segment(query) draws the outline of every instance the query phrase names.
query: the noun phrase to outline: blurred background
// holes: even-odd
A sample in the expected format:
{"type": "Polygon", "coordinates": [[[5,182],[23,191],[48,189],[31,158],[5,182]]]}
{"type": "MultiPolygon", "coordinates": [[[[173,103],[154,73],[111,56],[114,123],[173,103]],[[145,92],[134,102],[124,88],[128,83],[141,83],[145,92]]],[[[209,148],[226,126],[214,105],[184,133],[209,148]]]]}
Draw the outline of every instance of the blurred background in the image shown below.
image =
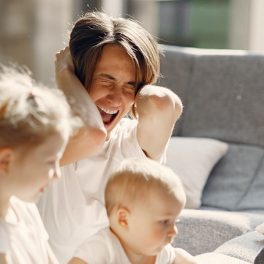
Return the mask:
{"type": "Polygon", "coordinates": [[[5,64],[12,62],[27,66],[33,73],[34,78],[48,85],[54,85],[54,69],[53,62],[55,53],[66,45],[68,41],[68,35],[74,21],[83,13],[90,10],[99,10],[114,16],[120,16],[133,18],[137,20],[157,38],[158,42],[162,44],[204,48],[235,49],[258,51],[264,51],[264,0],[89,0],[0,0],[0,62],[5,64]]]}

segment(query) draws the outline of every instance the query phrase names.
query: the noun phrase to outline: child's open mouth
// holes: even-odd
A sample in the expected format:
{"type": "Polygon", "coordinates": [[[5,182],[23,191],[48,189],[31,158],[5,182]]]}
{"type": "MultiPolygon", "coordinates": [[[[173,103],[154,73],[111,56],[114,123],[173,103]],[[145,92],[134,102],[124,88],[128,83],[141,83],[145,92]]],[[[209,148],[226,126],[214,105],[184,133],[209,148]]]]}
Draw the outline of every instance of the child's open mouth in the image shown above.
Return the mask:
{"type": "Polygon", "coordinates": [[[106,127],[110,125],[117,115],[119,111],[117,110],[112,110],[104,108],[98,107],[100,113],[104,124],[106,127]]]}

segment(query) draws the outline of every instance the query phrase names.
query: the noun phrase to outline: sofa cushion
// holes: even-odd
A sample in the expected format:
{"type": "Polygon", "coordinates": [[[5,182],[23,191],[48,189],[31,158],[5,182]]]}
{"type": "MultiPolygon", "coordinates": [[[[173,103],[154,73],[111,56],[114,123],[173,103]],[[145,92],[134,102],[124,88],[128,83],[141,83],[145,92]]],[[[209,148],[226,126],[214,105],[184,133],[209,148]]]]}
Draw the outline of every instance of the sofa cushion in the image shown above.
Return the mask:
{"type": "Polygon", "coordinates": [[[201,197],[204,186],[211,171],[214,166],[223,156],[226,152],[228,148],[228,144],[217,140],[205,138],[195,138],[175,137],[171,137],[167,150],[167,165],[181,178],[186,194],[187,200],[186,204],[186,208],[196,208],[200,207],[201,203],[201,197]]]}
{"type": "MultiPolygon", "coordinates": [[[[225,242],[237,236],[239,236],[251,230],[252,230],[251,221],[250,222],[251,216],[237,212],[230,212],[210,210],[184,209],[181,214],[179,223],[177,223],[178,233],[173,242],[173,246],[182,248],[186,250],[190,253],[194,255],[213,251],[225,242]]],[[[260,220],[258,221],[262,222],[264,218],[264,214],[260,220]]]]}
{"type": "MultiPolygon", "coordinates": [[[[168,46],[160,45],[161,49],[166,49],[164,56],[161,56],[161,76],[158,82],[159,85],[162,85],[172,90],[179,96],[183,103],[183,105],[187,105],[187,94],[186,92],[190,82],[194,57],[190,54],[184,53],[182,52],[182,48],[173,46],[168,46]]],[[[177,122],[172,135],[177,135],[181,129],[183,120],[181,117],[177,122]]]]}
{"type": "Polygon", "coordinates": [[[207,264],[249,264],[253,262],[246,262],[238,258],[234,258],[223,254],[213,252],[211,253],[205,253],[194,257],[198,261],[198,263],[207,264]]]}
{"type": "Polygon", "coordinates": [[[215,207],[227,210],[238,211],[244,209],[263,209],[264,207],[263,200],[264,202],[264,175],[263,158],[264,152],[262,148],[253,146],[230,144],[229,149],[227,153],[220,162],[216,165],[211,174],[204,189],[202,201],[203,206],[215,207]]]}
{"type": "Polygon", "coordinates": [[[247,233],[232,239],[228,241],[216,249],[215,252],[227,255],[232,257],[239,258],[250,263],[253,263],[258,253],[264,246],[264,239],[263,235],[255,231],[247,233]]]}
{"type": "Polygon", "coordinates": [[[264,248],[262,248],[259,252],[254,261],[254,264],[263,264],[264,262],[264,248]]]}
{"type": "Polygon", "coordinates": [[[204,137],[215,138],[228,142],[241,143],[264,146],[264,117],[263,104],[263,100],[264,77],[264,56],[249,54],[242,54],[238,55],[234,54],[218,54],[215,51],[214,54],[206,54],[195,56],[193,67],[193,73],[191,77],[191,82],[186,91],[187,96],[183,118],[183,124],[180,136],[204,137]]]}
{"type": "Polygon", "coordinates": [[[243,196],[237,208],[241,210],[264,209],[264,155],[263,153],[262,158],[262,159],[255,171],[255,172],[251,180],[251,182],[243,196]]]}

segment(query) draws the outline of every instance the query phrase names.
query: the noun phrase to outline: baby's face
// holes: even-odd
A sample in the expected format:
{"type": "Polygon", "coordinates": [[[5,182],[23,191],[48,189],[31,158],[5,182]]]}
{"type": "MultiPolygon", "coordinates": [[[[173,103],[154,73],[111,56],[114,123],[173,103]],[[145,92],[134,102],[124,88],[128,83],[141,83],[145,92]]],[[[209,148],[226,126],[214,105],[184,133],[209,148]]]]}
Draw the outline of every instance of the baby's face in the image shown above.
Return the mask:
{"type": "Polygon", "coordinates": [[[150,194],[148,199],[136,203],[133,207],[129,219],[129,228],[130,236],[129,247],[133,248],[136,253],[141,254],[146,256],[150,256],[157,255],[162,249],[166,245],[171,242],[177,233],[176,221],[180,213],[182,208],[182,204],[172,196],[158,190],[153,190],[150,194]]]}

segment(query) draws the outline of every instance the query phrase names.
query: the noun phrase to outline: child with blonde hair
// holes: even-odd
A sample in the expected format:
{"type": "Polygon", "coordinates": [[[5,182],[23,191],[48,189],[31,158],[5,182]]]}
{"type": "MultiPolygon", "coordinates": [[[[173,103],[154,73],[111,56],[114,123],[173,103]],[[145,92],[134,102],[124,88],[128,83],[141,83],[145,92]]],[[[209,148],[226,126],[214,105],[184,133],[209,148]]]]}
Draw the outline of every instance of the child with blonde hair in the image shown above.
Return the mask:
{"type": "Polygon", "coordinates": [[[58,263],[51,251],[48,242],[48,236],[44,228],[34,202],[36,202],[51,180],[60,177],[59,161],[62,155],[67,142],[74,128],[79,127],[81,122],[71,115],[70,109],[62,93],[57,89],[49,89],[34,82],[29,75],[24,71],[2,66],[0,73],[0,263],[18,263],[35,264],[58,263]]]}
{"type": "Polygon", "coordinates": [[[79,247],[75,253],[75,257],[69,262],[72,264],[80,264],[82,263],[95,264],[172,264],[196,263],[193,257],[184,250],[172,247],[170,243],[177,234],[176,221],[185,203],[185,194],[181,183],[178,177],[174,174],[172,170],[156,162],[149,159],[140,159],[132,158],[123,161],[119,168],[110,177],[105,190],[105,200],[106,208],[109,220],[109,227],[100,231],[95,235],[88,239],[79,247]]]}

